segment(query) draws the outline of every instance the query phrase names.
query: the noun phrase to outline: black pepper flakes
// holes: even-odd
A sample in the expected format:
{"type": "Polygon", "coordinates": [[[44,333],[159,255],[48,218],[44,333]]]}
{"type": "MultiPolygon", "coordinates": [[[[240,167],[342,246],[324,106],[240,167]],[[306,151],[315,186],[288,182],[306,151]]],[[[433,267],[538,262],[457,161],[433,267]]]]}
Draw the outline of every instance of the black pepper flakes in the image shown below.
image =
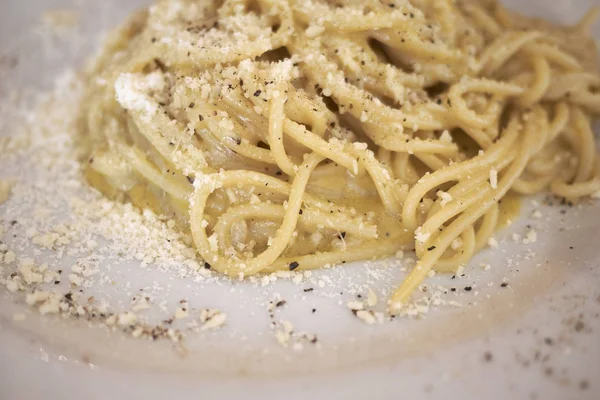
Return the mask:
{"type": "Polygon", "coordinates": [[[507,282],[503,282],[501,285],[501,287],[505,288],[506,286],[507,288],[508,284],[507,282]]]}
{"type": "Polygon", "coordinates": [[[299,267],[299,263],[295,261],[289,264],[289,270],[292,271],[299,267]]]}
{"type": "Polygon", "coordinates": [[[472,290],[472,287],[471,286],[467,286],[463,289],[468,292],[472,290]]]}
{"type": "Polygon", "coordinates": [[[262,90],[257,90],[254,92],[254,96],[256,97],[260,96],[262,92],[260,91],[262,90]]]}
{"type": "Polygon", "coordinates": [[[211,265],[207,262],[204,262],[204,265],[205,269],[211,269],[211,265]]]}
{"type": "Polygon", "coordinates": [[[431,251],[437,248],[435,247],[437,246],[429,246],[431,247],[427,248],[427,251],[431,251]]]}
{"type": "Polygon", "coordinates": [[[486,351],[483,356],[484,360],[485,361],[489,363],[490,362],[493,360],[493,356],[491,352],[487,351],[486,351]]]}
{"type": "Polygon", "coordinates": [[[313,288],[306,288],[302,290],[305,292],[311,292],[315,289],[313,288]]]}

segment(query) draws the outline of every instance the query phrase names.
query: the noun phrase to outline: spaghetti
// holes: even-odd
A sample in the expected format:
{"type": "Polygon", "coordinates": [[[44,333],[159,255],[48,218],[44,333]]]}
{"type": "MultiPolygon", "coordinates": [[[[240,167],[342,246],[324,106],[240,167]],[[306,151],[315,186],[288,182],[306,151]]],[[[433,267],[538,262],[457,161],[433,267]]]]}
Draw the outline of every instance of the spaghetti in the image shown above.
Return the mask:
{"type": "Polygon", "coordinates": [[[590,12],[575,26],[564,27],[517,15],[492,1],[357,0],[165,0],[135,14],[126,25],[112,35],[104,51],[87,72],[87,94],[81,106],[80,124],[88,181],[106,195],[148,208],[172,221],[191,238],[206,266],[233,277],[283,270],[304,270],[353,261],[386,257],[404,249],[415,249],[419,262],[391,298],[391,312],[398,312],[430,271],[451,272],[468,262],[475,252],[484,247],[499,225],[499,203],[508,192],[528,194],[546,190],[573,201],[600,191],[599,168],[591,125],[592,116],[600,112],[600,76],[596,68],[595,45],[587,31],[597,12],[590,12]]]}

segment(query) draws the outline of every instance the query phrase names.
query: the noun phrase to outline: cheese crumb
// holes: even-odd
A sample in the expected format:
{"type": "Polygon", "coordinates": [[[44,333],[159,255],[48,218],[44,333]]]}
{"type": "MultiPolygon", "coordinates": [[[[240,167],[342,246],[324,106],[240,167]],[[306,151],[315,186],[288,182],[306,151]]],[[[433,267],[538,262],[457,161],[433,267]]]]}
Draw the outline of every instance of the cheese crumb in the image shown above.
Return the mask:
{"type": "Polygon", "coordinates": [[[321,25],[311,25],[306,29],[305,33],[306,37],[311,39],[321,35],[324,31],[325,33],[325,28],[321,25]]]}
{"type": "Polygon", "coordinates": [[[489,175],[489,179],[492,189],[497,189],[498,181],[498,175],[496,170],[495,169],[491,169],[489,175]]]}
{"type": "Polygon", "coordinates": [[[517,243],[520,243],[521,241],[521,235],[517,233],[513,233],[511,236],[513,241],[517,243]]]}
{"type": "Polygon", "coordinates": [[[137,320],[137,318],[135,314],[128,311],[118,315],[118,318],[117,323],[121,326],[129,326],[134,324],[137,320]]]}
{"type": "Polygon", "coordinates": [[[368,290],[367,300],[367,304],[369,307],[373,307],[377,304],[378,300],[378,298],[375,292],[370,288],[368,290]]]}
{"type": "Polygon", "coordinates": [[[448,193],[444,191],[439,190],[436,194],[438,197],[439,198],[441,199],[440,204],[443,207],[453,199],[453,197],[448,193]]]}
{"type": "Polygon", "coordinates": [[[371,310],[360,310],[356,312],[356,316],[367,324],[372,325],[370,324],[382,323],[384,319],[382,313],[373,311],[371,310]]]}
{"type": "Polygon", "coordinates": [[[353,145],[354,148],[358,150],[366,150],[368,147],[367,143],[361,142],[354,142],[353,145]]]}
{"type": "Polygon", "coordinates": [[[182,319],[188,317],[189,313],[187,307],[178,307],[175,312],[175,318],[178,319],[182,319]]]}
{"type": "Polygon", "coordinates": [[[353,300],[346,303],[346,305],[349,309],[354,310],[361,310],[365,307],[364,306],[362,302],[353,300]]]}
{"type": "Polygon", "coordinates": [[[444,130],[440,136],[439,140],[445,143],[451,143],[453,140],[448,130],[444,130]]]}
{"type": "Polygon", "coordinates": [[[14,252],[10,251],[8,251],[4,256],[4,263],[7,264],[11,264],[15,262],[16,260],[16,255],[14,252]]]}
{"type": "Polygon", "coordinates": [[[203,324],[201,329],[203,330],[214,329],[218,328],[224,325],[227,319],[227,315],[216,309],[202,309],[200,313],[200,320],[203,324]]]}
{"type": "Polygon", "coordinates": [[[281,327],[275,331],[275,337],[279,344],[283,347],[287,347],[292,337],[294,329],[293,325],[288,321],[281,321],[281,327]]]}
{"type": "Polygon", "coordinates": [[[422,228],[420,227],[418,227],[415,231],[415,239],[420,243],[424,243],[430,238],[431,234],[422,232],[422,228]]]}
{"type": "Polygon", "coordinates": [[[523,240],[523,244],[527,244],[534,243],[537,241],[537,234],[536,230],[530,229],[526,234],[525,238],[523,240]]]}
{"type": "Polygon", "coordinates": [[[151,306],[147,298],[143,296],[135,296],[132,302],[132,309],[133,311],[137,311],[147,309],[151,306]]]}
{"type": "Polygon", "coordinates": [[[456,251],[456,250],[460,249],[463,245],[463,241],[459,238],[457,238],[453,240],[451,244],[451,249],[456,251]]]}

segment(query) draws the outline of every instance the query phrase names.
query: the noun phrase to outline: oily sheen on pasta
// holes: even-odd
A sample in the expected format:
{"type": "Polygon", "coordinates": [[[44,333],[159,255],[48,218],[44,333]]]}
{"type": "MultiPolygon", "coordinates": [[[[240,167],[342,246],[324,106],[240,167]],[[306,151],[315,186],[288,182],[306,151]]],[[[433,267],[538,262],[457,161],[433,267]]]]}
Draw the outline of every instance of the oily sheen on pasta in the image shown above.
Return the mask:
{"type": "Polygon", "coordinates": [[[189,235],[206,266],[235,278],[281,270],[307,270],[359,260],[388,257],[402,250],[415,250],[419,261],[391,298],[391,312],[398,312],[430,271],[453,272],[487,244],[499,224],[499,203],[507,193],[530,194],[546,190],[573,201],[600,191],[599,167],[590,121],[600,110],[600,79],[596,65],[596,49],[588,31],[596,12],[589,12],[577,25],[564,27],[514,14],[493,1],[447,0],[224,0],[165,0],[135,14],[125,26],[110,36],[107,46],[87,73],[87,93],[81,107],[80,127],[88,180],[106,195],[131,202],[174,220],[181,231],[189,235]]]}

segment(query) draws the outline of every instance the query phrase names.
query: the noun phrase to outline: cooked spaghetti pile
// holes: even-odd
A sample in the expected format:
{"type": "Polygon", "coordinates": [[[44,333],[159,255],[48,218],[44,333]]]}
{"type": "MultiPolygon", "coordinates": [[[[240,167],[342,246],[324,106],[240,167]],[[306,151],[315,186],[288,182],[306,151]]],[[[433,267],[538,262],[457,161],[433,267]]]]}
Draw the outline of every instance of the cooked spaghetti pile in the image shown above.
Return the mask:
{"type": "Polygon", "coordinates": [[[126,25],[112,35],[104,51],[87,73],[87,94],[81,108],[81,127],[88,180],[106,195],[152,209],[189,234],[206,266],[233,277],[283,270],[307,270],[351,261],[387,257],[403,249],[415,249],[419,261],[392,298],[392,311],[397,311],[430,271],[453,272],[487,244],[499,224],[499,203],[507,193],[530,194],[545,190],[573,201],[600,191],[599,167],[591,125],[592,116],[600,111],[600,77],[596,68],[596,48],[588,32],[596,12],[590,12],[575,26],[563,27],[513,14],[492,1],[389,0],[254,0],[167,0],[134,15],[126,25]]]}

